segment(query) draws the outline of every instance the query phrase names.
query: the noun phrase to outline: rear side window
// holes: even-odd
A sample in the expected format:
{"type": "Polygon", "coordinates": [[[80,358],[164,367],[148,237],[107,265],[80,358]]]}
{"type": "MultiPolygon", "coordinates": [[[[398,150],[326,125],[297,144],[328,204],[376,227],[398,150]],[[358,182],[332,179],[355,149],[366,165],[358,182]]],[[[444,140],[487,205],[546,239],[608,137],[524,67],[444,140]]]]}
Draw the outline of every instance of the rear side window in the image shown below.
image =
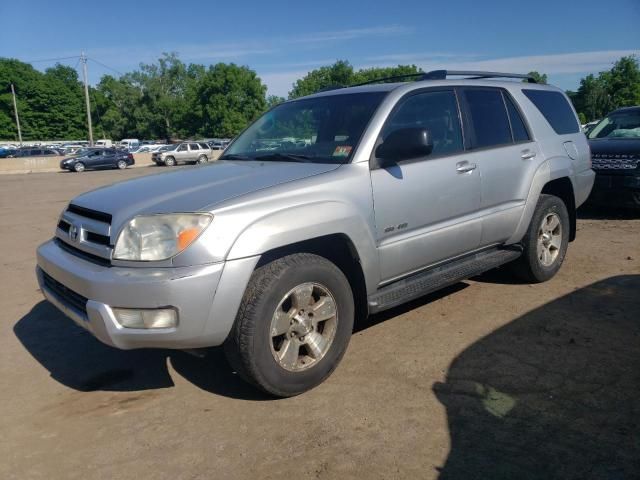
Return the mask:
{"type": "Polygon", "coordinates": [[[559,92],[540,90],[522,89],[523,92],[542,114],[557,134],[566,134],[577,133],[580,131],[576,118],[572,109],[564,95],[559,92]]]}
{"type": "Polygon", "coordinates": [[[507,108],[512,130],[513,138],[514,142],[524,142],[530,140],[529,135],[523,120],[521,116],[512,99],[507,94],[503,94],[507,108]]]}
{"type": "Polygon", "coordinates": [[[471,143],[470,148],[475,149],[503,145],[512,143],[512,139],[509,120],[503,99],[501,91],[496,89],[464,89],[463,93],[466,103],[469,117],[468,122],[471,135],[470,136],[471,143]]]}
{"type": "Polygon", "coordinates": [[[199,143],[199,144],[202,150],[203,149],[207,149],[210,147],[207,144],[203,143],[199,143]]]}
{"type": "Polygon", "coordinates": [[[191,150],[199,150],[199,147],[197,143],[190,143],[189,146],[191,150]]]}

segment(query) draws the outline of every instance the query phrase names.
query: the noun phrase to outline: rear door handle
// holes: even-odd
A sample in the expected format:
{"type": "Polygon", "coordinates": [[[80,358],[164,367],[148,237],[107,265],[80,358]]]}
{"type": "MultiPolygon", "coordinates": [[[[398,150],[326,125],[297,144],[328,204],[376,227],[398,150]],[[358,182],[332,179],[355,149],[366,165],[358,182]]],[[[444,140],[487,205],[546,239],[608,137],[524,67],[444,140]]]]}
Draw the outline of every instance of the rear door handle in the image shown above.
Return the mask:
{"type": "Polygon", "coordinates": [[[466,161],[461,161],[463,162],[458,162],[456,165],[456,171],[459,173],[467,173],[472,171],[476,169],[478,166],[474,163],[470,163],[466,161]]]}
{"type": "Polygon", "coordinates": [[[523,160],[527,160],[535,157],[537,152],[533,151],[526,150],[522,152],[521,157],[523,160]]]}

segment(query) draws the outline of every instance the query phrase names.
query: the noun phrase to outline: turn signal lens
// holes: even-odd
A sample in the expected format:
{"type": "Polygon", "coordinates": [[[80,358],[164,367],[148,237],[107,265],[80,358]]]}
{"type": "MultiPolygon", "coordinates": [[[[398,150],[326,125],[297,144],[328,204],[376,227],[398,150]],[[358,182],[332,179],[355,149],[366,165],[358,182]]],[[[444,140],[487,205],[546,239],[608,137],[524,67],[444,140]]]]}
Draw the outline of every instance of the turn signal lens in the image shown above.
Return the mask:
{"type": "Polygon", "coordinates": [[[178,233],[178,249],[181,251],[187,248],[199,235],[201,230],[197,228],[189,228],[182,231],[178,233]]]}

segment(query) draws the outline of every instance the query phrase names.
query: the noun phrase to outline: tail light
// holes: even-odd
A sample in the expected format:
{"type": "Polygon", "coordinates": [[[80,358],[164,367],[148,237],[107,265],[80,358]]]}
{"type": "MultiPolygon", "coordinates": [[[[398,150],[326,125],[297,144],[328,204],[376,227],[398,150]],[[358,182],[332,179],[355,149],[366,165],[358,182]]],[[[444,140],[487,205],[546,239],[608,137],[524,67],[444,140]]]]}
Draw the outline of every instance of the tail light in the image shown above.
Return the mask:
{"type": "Polygon", "coordinates": [[[133,160],[134,158],[132,153],[128,153],[127,156],[130,160],[133,160]]]}

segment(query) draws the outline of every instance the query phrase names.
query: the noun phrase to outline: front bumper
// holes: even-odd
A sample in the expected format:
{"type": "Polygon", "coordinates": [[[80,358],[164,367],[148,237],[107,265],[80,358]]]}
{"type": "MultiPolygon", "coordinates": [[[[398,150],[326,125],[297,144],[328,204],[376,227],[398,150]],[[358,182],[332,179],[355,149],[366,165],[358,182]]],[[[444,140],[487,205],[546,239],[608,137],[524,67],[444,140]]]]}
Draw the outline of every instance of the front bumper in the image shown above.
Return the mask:
{"type": "Polygon", "coordinates": [[[609,175],[597,173],[592,193],[589,199],[590,203],[601,205],[613,205],[640,208],[640,175],[609,175]]]}
{"type": "Polygon", "coordinates": [[[45,243],[38,248],[36,274],[44,297],[77,324],[90,332],[103,343],[122,349],[142,348],[147,347],[184,349],[219,345],[225,340],[232,325],[246,284],[257,261],[256,257],[229,262],[190,267],[160,268],[130,268],[102,266],[80,258],[62,249],[53,240],[45,243]],[[124,328],[117,322],[112,309],[116,308],[147,309],[174,307],[178,312],[179,318],[177,328],[139,329],[124,328]]]}

